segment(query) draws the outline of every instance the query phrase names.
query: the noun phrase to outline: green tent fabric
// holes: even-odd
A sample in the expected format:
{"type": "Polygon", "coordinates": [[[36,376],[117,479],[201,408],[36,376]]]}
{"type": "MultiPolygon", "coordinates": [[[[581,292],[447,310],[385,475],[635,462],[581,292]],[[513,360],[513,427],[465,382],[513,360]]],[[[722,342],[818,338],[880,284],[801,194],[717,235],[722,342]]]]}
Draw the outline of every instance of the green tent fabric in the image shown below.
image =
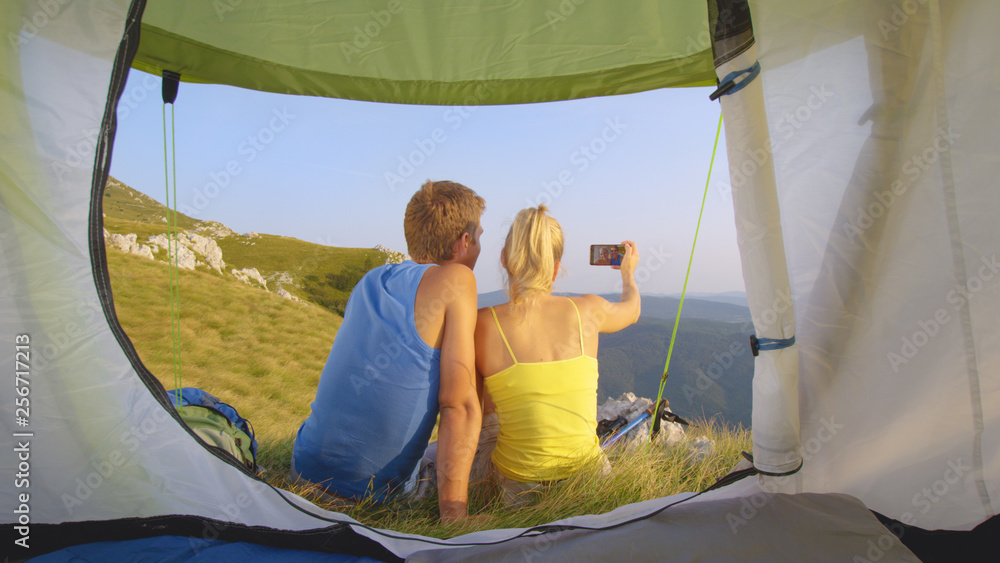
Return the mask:
{"type": "Polygon", "coordinates": [[[279,0],[216,1],[212,2],[149,2],[143,16],[140,44],[133,67],[158,75],[165,69],[181,74],[183,80],[210,82],[281,93],[412,104],[467,105],[517,104],[629,93],[664,87],[714,85],[716,81],[705,1],[674,0],[628,4],[574,0],[555,2],[516,2],[491,0],[475,3],[448,0],[437,2],[348,0],[335,3],[279,0]]]}

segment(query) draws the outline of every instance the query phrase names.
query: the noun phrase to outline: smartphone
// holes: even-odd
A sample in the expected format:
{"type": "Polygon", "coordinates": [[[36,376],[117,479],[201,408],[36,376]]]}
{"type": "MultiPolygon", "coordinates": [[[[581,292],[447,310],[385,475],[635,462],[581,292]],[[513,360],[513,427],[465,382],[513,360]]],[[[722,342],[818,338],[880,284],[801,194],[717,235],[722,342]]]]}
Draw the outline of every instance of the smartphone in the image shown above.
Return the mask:
{"type": "Polygon", "coordinates": [[[620,265],[625,252],[625,246],[618,244],[596,244],[590,246],[590,265],[620,265]]]}

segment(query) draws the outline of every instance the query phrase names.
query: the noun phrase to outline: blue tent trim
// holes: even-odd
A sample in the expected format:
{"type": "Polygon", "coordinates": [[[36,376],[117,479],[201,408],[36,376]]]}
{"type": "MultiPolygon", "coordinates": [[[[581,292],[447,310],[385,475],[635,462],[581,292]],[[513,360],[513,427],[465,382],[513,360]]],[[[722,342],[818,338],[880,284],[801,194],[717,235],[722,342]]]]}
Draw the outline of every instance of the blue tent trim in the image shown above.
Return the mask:
{"type": "MultiPolygon", "coordinates": [[[[17,548],[17,552],[10,554],[25,559],[64,552],[56,558],[41,561],[66,561],[71,560],[118,561],[187,561],[204,553],[214,553],[212,561],[229,561],[230,554],[241,561],[278,560],[306,561],[305,556],[328,558],[332,555],[348,556],[363,561],[403,561],[378,542],[359,534],[348,524],[338,524],[307,530],[295,531],[248,525],[188,515],[167,516],[49,524],[31,523],[29,549],[17,548]],[[136,554],[148,547],[154,554],[168,545],[174,545],[177,554],[168,558],[137,559],[136,554]],[[159,543],[153,540],[167,537],[180,538],[180,543],[159,543]],[[252,558],[242,554],[247,550],[253,551],[252,558]],[[138,540],[151,540],[147,543],[129,544],[138,540]],[[243,547],[225,547],[224,544],[238,544],[243,547]],[[290,555],[288,560],[282,554],[291,549],[290,555]],[[112,544],[125,544],[119,549],[112,544]]],[[[9,547],[21,536],[12,524],[0,525],[0,542],[9,547]]]]}
{"type": "Polygon", "coordinates": [[[263,563],[310,563],[315,561],[350,562],[376,562],[373,558],[279,548],[244,542],[230,542],[178,536],[162,536],[135,540],[98,542],[73,546],[35,558],[31,561],[42,563],[75,562],[73,563],[114,561],[169,562],[240,562],[251,561],[263,563]]]}

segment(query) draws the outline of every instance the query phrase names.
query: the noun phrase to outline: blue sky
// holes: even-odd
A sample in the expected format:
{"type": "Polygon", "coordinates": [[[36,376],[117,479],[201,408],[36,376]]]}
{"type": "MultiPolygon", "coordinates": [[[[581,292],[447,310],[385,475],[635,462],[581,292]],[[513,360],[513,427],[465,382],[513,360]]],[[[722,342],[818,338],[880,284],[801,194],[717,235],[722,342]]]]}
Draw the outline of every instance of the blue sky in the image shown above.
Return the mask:
{"type": "MultiPolygon", "coordinates": [[[[452,180],[469,186],[485,198],[483,250],[476,269],[480,292],[501,289],[499,251],[511,220],[519,209],[545,202],[563,226],[566,242],[564,274],[556,283],[557,290],[573,292],[611,292],[621,277],[611,269],[587,264],[588,245],[632,239],[639,245],[641,260],[637,277],[642,293],[679,293],[683,284],[720,112],[718,103],[708,101],[709,88],[667,89],[637,94],[540,104],[472,107],[410,106],[270,94],[224,86],[183,84],[175,105],[178,207],[193,218],[218,220],[238,232],[257,231],[333,246],[370,247],[378,244],[405,251],[402,220],[407,200],[425,179],[452,180]]],[[[132,70],[120,106],[111,175],[162,202],[165,198],[160,78],[132,70]]],[[[707,293],[743,290],[723,137],[717,154],[688,291],[707,293]]]]}

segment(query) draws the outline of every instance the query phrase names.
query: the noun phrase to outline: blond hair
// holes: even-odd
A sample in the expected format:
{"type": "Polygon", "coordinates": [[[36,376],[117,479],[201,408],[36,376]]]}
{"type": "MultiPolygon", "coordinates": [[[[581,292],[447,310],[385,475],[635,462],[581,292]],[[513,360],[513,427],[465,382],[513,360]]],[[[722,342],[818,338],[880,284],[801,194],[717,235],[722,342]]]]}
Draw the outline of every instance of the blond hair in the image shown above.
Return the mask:
{"type": "Polygon", "coordinates": [[[564,241],[561,227],[557,221],[547,214],[548,209],[544,204],[534,208],[522,209],[517,215],[507,235],[503,249],[504,265],[506,272],[506,289],[511,305],[516,307],[529,297],[538,293],[551,293],[555,271],[555,263],[561,260],[564,246],[564,241]]]}
{"type": "Polygon", "coordinates": [[[475,244],[477,227],[485,207],[484,199],[466,186],[452,181],[428,181],[412,196],[406,208],[404,220],[404,231],[409,253],[415,261],[439,262],[451,259],[455,242],[467,231],[475,244]]]}

